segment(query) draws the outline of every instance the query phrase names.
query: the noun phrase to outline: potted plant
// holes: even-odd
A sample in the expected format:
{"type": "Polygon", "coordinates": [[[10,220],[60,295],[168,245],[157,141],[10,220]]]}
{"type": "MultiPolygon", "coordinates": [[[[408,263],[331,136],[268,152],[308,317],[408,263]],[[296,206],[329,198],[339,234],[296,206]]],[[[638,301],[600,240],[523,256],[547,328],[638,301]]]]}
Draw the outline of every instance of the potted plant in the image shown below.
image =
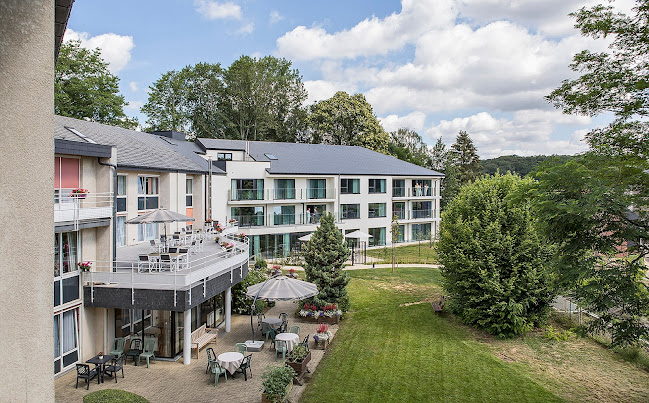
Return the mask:
{"type": "Polygon", "coordinates": [[[285,402],[287,399],[293,384],[293,379],[296,373],[290,366],[271,366],[266,368],[262,376],[262,403],[268,403],[285,402]]]}
{"type": "Polygon", "coordinates": [[[294,268],[290,268],[292,269],[289,269],[288,277],[292,278],[297,279],[298,277],[296,273],[294,268]]]}
{"type": "Polygon", "coordinates": [[[81,198],[80,199],[87,197],[85,196],[90,192],[86,189],[78,188],[71,191],[71,197],[81,198]]]}
{"type": "Polygon", "coordinates": [[[328,324],[321,323],[318,327],[315,335],[313,336],[315,343],[316,348],[320,348],[325,350],[327,346],[330,342],[332,335],[330,331],[328,331],[328,324]]]}
{"type": "Polygon", "coordinates": [[[293,349],[286,357],[286,364],[290,366],[298,375],[296,376],[301,376],[307,369],[307,365],[311,358],[311,352],[307,347],[302,344],[297,344],[293,349]]]}
{"type": "Polygon", "coordinates": [[[211,226],[213,222],[213,220],[211,219],[206,219],[205,222],[206,226],[211,226]]]}
{"type": "Polygon", "coordinates": [[[89,261],[87,262],[81,262],[77,263],[78,268],[83,272],[87,272],[90,271],[91,267],[91,263],[89,261]]]}
{"type": "Polygon", "coordinates": [[[231,219],[227,222],[231,225],[235,224],[237,222],[235,218],[234,220],[233,218],[231,219]]]}
{"type": "Polygon", "coordinates": [[[228,251],[231,251],[233,249],[234,245],[233,243],[226,242],[222,242],[221,245],[223,247],[228,251]]]}

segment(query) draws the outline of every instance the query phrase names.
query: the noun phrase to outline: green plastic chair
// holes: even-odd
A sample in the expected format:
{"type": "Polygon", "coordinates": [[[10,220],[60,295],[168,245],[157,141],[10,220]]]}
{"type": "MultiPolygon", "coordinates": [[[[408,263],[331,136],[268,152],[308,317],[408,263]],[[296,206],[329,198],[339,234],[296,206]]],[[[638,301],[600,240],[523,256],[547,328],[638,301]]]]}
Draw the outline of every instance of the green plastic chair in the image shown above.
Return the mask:
{"type": "Polygon", "coordinates": [[[245,343],[237,343],[236,342],[234,351],[237,352],[244,354],[247,352],[247,347],[245,343]]]}
{"type": "Polygon", "coordinates": [[[288,352],[287,344],[286,341],[282,340],[276,340],[275,351],[276,349],[276,360],[278,356],[278,353],[282,353],[283,360],[285,360],[286,353],[288,352]]]}
{"type": "Polygon", "coordinates": [[[113,350],[109,352],[109,354],[114,355],[118,358],[123,354],[124,350],[125,343],[125,339],[122,337],[118,337],[120,338],[115,338],[113,345],[114,349],[113,350]]]}
{"type": "Polygon", "coordinates": [[[271,331],[272,328],[271,327],[268,323],[262,322],[262,326],[261,331],[263,336],[264,335],[265,336],[265,340],[268,341],[271,331]]]}
{"type": "Polygon", "coordinates": [[[144,346],[144,351],[140,354],[139,359],[146,358],[147,366],[147,368],[149,368],[149,364],[150,358],[156,359],[154,353],[155,345],[155,341],[154,339],[150,339],[145,341],[144,346]]]}
{"type": "Polygon", "coordinates": [[[226,382],[227,380],[227,371],[221,367],[217,361],[213,360],[214,361],[209,361],[210,369],[210,378],[213,373],[215,376],[215,388],[218,384],[218,378],[222,373],[225,377],[226,382]]]}
{"type": "Polygon", "coordinates": [[[289,333],[293,333],[298,335],[299,337],[300,333],[300,327],[296,325],[290,326],[289,333]]]}

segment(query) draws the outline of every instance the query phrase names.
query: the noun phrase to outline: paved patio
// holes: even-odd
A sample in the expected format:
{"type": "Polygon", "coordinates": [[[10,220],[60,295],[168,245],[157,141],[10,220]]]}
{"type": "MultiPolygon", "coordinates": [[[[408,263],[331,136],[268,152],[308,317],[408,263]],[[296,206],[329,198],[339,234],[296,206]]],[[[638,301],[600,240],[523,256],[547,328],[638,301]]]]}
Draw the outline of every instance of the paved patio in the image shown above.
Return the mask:
{"type": "MultiPolygon", "coordinates": [[[[259,402],[261,398],[261,375],[267,366],[282,364],[281,357],[275,361],[275,353],[271,347],[270,342],[266,342],[263,351],[253,352],[251,361],[252,377],[245,381],[241,373],[234,380],[229,376],[226,382],[222,376],[216,388],[214,386],[214,378],[209,378],[205,372],[207,361],[205,350],[208,346],[201,350],[199,359],[192,358],[191,366],[184,366],[181,358],[178,362],[156,361],[147,370],[145,360],[135,368],[131,360],[124,368],[125,379],[118,376],[117,385],[111,377],[105,377],[105,383],[98,385],[94,379],[88,392],[85,388],[85,384],[80,381],[79,389],[75,389],[76,372],[72,371],[55,380],[55,397],[57,403],[80,402],[87,393],[102,389],[123,389],[143,396],[152,402],[212,402],[217,401],[240,402],[259,402]]],[[[233,315],[230,334],[220,328],[218,340],[210,345],[217,355],[234,349],[234,344],[251,338],[250,317],[243,315],[233,315]]],[[[292,302],[279,302],[267,312],[265,316],[276,317],[282,312],[289,312],[289,326],[296,324],[300,327],[301,340],[308,334],[312,336],[315,332],[318,324],[309,322],[305,322],[292,316],[298,304],[292,302]]],[[[312,374],[326,351],[313,349],[313,340],[310,336],[309,345],[312,349],[312,358],[308,366],[312,374]]],[[[308,384],[310,374],[306,374],[304,386],[294,386],[289,397],[291,402],[297,402],[308,384]]],[[[330,325],[330,331],[335,335],[339,325],[330,325]]]]}

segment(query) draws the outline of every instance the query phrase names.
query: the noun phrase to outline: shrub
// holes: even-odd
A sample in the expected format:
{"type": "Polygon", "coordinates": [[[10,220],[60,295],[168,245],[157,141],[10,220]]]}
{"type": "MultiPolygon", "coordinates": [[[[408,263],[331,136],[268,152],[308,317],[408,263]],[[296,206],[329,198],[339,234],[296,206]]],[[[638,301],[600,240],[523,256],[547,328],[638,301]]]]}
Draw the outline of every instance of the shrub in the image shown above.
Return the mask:
{"type": "MultiPolygon", "coordinates": [[[[247,276],[239,283],[232,287],[232,312],[240,314],[249,314],[252,301],[245,295],[247,288],[251,285],[265,281],[267,279],[266,270],[266,262],[262,260],[263,264],[261,264],[258,260],[253,267],[249,269],[247,276]]],[[[256,312],[262,312],[266,304],[264,301],[258,300],[256,303],[256,312]]]]}
{"type": "Polygon", "coordinates": [[[442,216],[438,247],[442,268],[443,284],[449,296],[448,307],[466,323],[501,337],[511,337],[524,333],[546,320],[553,295],[546,265],[549,260],[549,252],[537,235],[528,202],[510,202],[509,196],[513,195],[531,180],[509,174],[483,178],[463,187],[442,216]]]}
{"type": "Polygon", "coordinates": [[[148,403],[149,401],[143,397],[133,393],[116,389],[104,389],[87,394],[83,398],[83,403],[148,403]]]}
{"type": "Polygon", "coordinates": [[[262,376],[262,390],[268,397],[272,397],[274,401],[281,402],[285,400],[287,396],[287,392],[286,388],[296,374],[296,372],[290,366],[271,366],[266,368],[262,376]]]}
{"type": "Polygon", "coordinates": [[[572,330],[566,330],[560,331],[562,330],[556,329],[551,325],[546,328],[546,330],[543,335],[545,339],[558,342],[562,341],[566,341],[577,336],[575,334],[572,330]]]}

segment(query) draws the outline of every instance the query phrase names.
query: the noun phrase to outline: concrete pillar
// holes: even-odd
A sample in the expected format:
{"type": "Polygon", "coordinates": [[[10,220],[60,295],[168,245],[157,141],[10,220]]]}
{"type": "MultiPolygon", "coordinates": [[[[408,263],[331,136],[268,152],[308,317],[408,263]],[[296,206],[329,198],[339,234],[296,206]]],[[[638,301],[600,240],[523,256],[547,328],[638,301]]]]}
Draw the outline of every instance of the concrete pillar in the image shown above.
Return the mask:
{"type": "Polygon", "coordinates": [[[54,16],[54,0],[2,0],[0,4],[0,137],[0,220],[3,229],[0,238],[0,271],[3,277],[0,283],[0,319],[0,362],[5,369],[0,382],[0,401],[54,401],[53,334],[53,240],[54,233],[53,202],[54,173],[53,160],[54,147],[53,134],[54,16]]]}
{"type": "Polygon", "coordinates": [[[232,296],[231,287],[230,287],[226,290],[225,297],[225,329],[226,333],[229,333],[231,329],[231,302],[232,296]]]}
{"type": "Polygon", "coordinates": [[[190,365],[191,361],[191,309],[186,310],[188,311],[184,311],[184,319],[183,323],[184,327],[183,354],[183,361],[184,365],[190,365]]]}

